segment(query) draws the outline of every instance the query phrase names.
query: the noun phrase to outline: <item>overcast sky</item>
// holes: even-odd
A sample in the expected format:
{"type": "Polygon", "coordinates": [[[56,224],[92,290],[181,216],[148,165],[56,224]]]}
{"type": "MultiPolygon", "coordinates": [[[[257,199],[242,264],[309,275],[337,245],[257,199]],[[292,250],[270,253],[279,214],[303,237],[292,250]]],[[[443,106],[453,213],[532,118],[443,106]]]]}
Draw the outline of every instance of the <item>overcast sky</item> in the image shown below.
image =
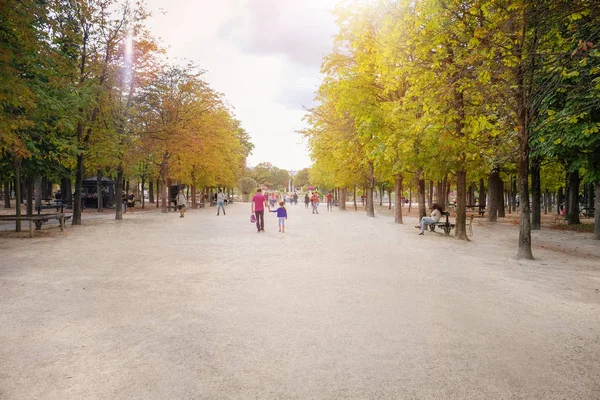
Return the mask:
{"type": "Polygon", "coordinates": [[[267,160],[278,167],[295,170],[309,166],[311,162],[303,138],[294,131],[302,128],[303,106],[310,107],[320,80],[319,70],[322,56],[330,51],[336,29],[331,11],[337,0],[146,0],[152,15],[150,26],[166,47],[170,58],[191,60],[208,72],[206,76],[214,89],[223,93],[234,108],[237,117],[252,137],[255,148],[248,161],[250,167],[267,160]]]}

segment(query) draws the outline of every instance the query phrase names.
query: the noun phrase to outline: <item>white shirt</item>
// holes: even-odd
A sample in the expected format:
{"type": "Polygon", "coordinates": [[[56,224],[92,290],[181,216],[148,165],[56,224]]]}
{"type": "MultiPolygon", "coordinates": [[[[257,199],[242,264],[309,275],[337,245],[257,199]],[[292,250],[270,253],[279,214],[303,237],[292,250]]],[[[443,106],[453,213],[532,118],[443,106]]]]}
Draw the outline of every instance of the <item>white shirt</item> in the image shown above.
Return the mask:
{"type": "Polygon", "coordinates": [[[225,196],[225,194],[221,192],[220,191],[217,195],[217,201],[220,202],[224,202],[225,196]]]}
{"type": "Polygon", "coordinates": [[[441,213],[438,209],[436,209],[432,211],[431,215],[430,215],[433,221],[437,223],[441,218],[442,214],[441,213]]]}

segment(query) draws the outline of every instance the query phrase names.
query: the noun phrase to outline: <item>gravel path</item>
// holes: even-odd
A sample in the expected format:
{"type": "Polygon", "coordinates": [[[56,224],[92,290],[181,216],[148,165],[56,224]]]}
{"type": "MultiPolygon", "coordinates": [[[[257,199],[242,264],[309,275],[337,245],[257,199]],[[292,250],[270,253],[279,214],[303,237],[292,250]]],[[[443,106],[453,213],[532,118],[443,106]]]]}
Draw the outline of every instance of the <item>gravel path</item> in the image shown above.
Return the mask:
{"type": "Polygon", "coordinates": [[[598,242],[560,232],[536,233],[536,261],[521,262],[514,259],[517,230],[515,226],[476,224],[472,243],[462,243],[432,232],[419,237],[411,219],[399,227],[388,217],[368,218],[359,213],[334,211],[313,215],[301,205],[288,207],[289,220],[286,234],[279,234],[274,214],[266,216],[266,233],[257,233],[249,221],[250,204],[229,205],[226,216],[216,217],[214,208],[190,211],[182,220],[176,214],[142,213],[126,216],[125,221],[97,220],[81,227],[69,227],[64,235],[47,230],[34,239],[0,239],[0,399],[453,399],[600,399],[600,272],[598,242]]]}

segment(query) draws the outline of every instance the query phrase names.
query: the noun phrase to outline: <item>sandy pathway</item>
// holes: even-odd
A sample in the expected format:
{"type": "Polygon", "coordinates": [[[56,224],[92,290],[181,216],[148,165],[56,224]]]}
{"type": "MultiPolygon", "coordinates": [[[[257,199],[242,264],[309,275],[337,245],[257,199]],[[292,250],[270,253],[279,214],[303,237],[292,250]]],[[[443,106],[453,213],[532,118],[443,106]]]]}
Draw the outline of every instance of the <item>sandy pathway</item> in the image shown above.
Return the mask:
{"type": "Polygon", "coordinates": [[[321,399],[600,399],[600,273],[598,243],[579,239],[582,257],[574,258],[565,233],[538,234],[537,261],[519,262],[513,259],[516,229],[477,224],[473,243],[461,243],[438,234],[417,237],[413,220],[397,227],[388,216],[371,219],[355,213],[334,211],[313,215],[301,205],[289,207],[288,233],[278,234],[274,215],[267,216],[267,233],[258,234],[249,221],[249,204],[228,206],[226,217],[215,217],[215,208],[191,211],[181,220],[176,214],[144,213],[127,216],[124,221],[98,220],[82,227],[69,227],[65,235],[47,234],[34,239],[0,239],[0,399],[183,399],[274,398],[321,399]],[[567,251],[555,251],[559,244],[567,251]]]}

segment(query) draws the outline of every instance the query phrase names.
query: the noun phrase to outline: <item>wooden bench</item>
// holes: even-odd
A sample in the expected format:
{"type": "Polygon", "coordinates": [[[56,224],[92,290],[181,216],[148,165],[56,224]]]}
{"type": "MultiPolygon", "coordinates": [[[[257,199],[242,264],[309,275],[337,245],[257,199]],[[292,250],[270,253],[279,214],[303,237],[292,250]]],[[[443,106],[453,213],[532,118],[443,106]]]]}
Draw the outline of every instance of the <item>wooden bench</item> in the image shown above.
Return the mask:
{"type": "Polygon", "coordinates": [[[467,205],[466,208],[466,213],[469,214],[479,214],[479,216],[483,218],[486,210],[484,206],[474,205],[467,205]]]}
{"type": "Polygon", "coordinates": [[[64,205],[59,201],[58,201],[54,203],[56,204],[48,204],[44,205],[40,204],[36,208],[38,215],[40,215],[42,209],[56,209],[57,212],[63,213],[64,211],[64,205]]]}
{"type": "Polygon", "coordinates": [[[595,214],[595,208],[589,208],[585,207],[587,208],[582,208],[580,214],[585,218],[594,218],[595,214]]]}
{"type": "Polygon", "coordinates": [[[450,212],[447,211],[442,213],[442,216],[446,216],[445,221],[441,220],[436,223],[430,224],[429,227],[430,231],[435,232],[436,227],[439,228],[443,229],[445,235],[449,235],[451,232],[451,230],[455,228],[455,224],[451,224],[449,221],[450,212]]]}
{"type": "Polygon", "coordinates": [[[55,213],[57,214],[44,214],[28,216],[4,215],[0,216],[0,221],[29,221],[29,235],[31,239],[33,236],[33,226],[35,226],[35,230],[41,230],[42,225],[50,220],[55,219],[59,221],[60,229],[62,233],[64,231],[65,221],[72,218],[72,214],[55,213]]]}

